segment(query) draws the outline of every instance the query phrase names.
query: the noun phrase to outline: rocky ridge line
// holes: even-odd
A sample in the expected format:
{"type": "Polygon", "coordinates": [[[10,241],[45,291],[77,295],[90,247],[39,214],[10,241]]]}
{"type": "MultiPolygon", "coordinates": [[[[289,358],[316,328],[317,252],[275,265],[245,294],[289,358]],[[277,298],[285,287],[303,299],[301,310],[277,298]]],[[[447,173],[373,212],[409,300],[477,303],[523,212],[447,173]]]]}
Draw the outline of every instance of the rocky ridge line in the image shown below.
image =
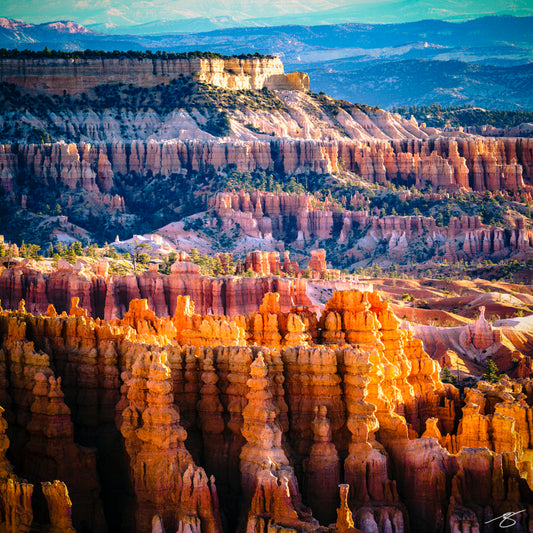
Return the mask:
{"type": "Polygon", "coordinates": [[[0,82],[10,83],[28,91],[61,95],[65,93],[71,95],[86,92],[99,85],[112,83],[133,84],[140,87],[150,87],[160,84],[167,84],[172,80],[182,77],[188,77],[220,87],[239,90],[248,89],[259,90],[265,87],[272,89],[309,90],[309,77],[304,73],[297,72],[285,74],[282,62],[279,58],[255,58],[241,59],[236,57],[227,59],[205,58],[166,59],[158,58],[123,58],[0,58],[0,82]]]}
{"type": "Polygon", "coordinates": [[[533,139],[460,139],[438,138],[407,141],[335,141],[293,140],[222,142],[213,143],[182,141],[97,144],[5,145],[0,145],[0,171],[2,188],[7,191],[14,191],[16,177],[22,173],[28,173],[49,186],[63,185],[72,190],[80,187],[87,192],[105,193],[113,189],[114,175],[131,173],[167,176],[172,174],[185,175],[193,171],[206,171],[211,165],[217,172],[233,166],[239,172],[262,170],[269,172],[280,171],[288,175],[310,173],[325,174],[338,172],[341,167],[360,175],[367,181],[383,185],[395,179],[408,186],[424,187],[428,181],[434,188],[443,187],[449,190],[466,189],[480,192],[504,190],[511,191],[529,188],[533,174],[533,139]]]}

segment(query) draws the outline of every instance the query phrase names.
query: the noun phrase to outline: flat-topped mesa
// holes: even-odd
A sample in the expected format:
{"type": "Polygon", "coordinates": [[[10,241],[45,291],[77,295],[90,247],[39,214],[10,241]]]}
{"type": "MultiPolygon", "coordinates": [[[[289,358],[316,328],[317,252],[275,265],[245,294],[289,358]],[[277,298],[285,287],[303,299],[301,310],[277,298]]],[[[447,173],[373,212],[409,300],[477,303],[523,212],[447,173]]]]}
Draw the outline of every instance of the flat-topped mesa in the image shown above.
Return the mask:
{"type": "Polygon", "coordinates": [[[82,93],[102,84],[131,84],[141,87],[151,87],[161,84],[166,84],[181,77],[190,77],[198,81],[229,89],[240,90],[259,90],[265,87],[277,90],[309,90],[309,77],[306,73],[296,72],[285,74],[282,62],[278,57],[244,58],[202,58],[198,57],[166,59],[162,58],[122,58],[0,58],[0,82],[7,82],[29,91],[61,95],[82,93]]]}

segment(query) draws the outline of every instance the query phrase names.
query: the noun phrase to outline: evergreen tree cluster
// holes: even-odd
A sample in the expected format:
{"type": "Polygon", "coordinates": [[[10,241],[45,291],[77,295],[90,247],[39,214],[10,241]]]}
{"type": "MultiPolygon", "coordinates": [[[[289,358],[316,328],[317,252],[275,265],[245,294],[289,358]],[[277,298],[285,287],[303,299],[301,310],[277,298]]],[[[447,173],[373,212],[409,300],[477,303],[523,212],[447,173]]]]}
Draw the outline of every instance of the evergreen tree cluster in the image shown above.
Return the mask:
{"type": "Polygon", "coordinates": [[[451,127],[456,128],[460,126],[466,127],[471,126],[478,126],[491,125],[499,128],[512,127],[520,124],[533,122],[533,111],[523,110],[508,110],[494,109],[488,110],[477,107],[471,105],[446,107],[435,103],[428,105],[423,105],[403,106],[399,107],[393,106],[391,112],[399,114],[405,118],[415,117],[419,123],[425,122],[427,126],[440,128],[447,127],[451,127]]]}
{"type": "Polygon", "coordinates": [[[89,49],[82,51],[71,51],[51,50],[46,46],[42,51],[24,50],[0,48],[0,59],[44,59],[42,58],[59,59],[136,59],[140,60],[147,59],[158,60],[201,59],[274,59],[273,55],[264,55],[257,52],[252,54],[227,55],[209,51],[171,52],[160,50],[155,51],[147,50],[142,51],[136,50],[132,50],[124,51],[120,50],[108,51],[89,49]]]}

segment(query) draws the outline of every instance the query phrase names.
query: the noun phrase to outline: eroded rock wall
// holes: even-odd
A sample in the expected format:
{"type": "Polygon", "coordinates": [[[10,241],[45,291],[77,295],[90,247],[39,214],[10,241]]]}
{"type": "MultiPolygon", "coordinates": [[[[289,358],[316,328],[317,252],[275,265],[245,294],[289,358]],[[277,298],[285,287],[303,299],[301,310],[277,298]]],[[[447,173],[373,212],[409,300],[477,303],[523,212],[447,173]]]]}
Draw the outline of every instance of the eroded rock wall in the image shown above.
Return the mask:
{"type": "MultiPolygon", "coordinates": [[[[385,244],[388,256],[393,260],[404,261],[414,242],[424,243],[430,256],[440,256],[452,263],[460,259],[468,261],[478,257],[500,259],[512,255],[526,259],[533,250],[533,230],[525,227],[522,220],[517,220],[513,229],[504,229],[482,224],[480,216],[451,217],[447,227],[439,226],[434,218],[425,216],[379,216],[362,210],[352,211],[331,205],[328,201],[317,203],[311,195],[295,195],[283,193],[247,192],[220,192],[207,203],[223,221],[223,228],[228,231],[238,226],[247,236],[264,239],[273,239],[290,242],[293,247],[303,249],[319,240],[324,240],[332,237],[342,244],[346,244],[359,234],[358,251],[353,251],[354,259],[362,252],[373,252],[379,243],[385,244]]],[[[265,251],[264,255],[250,256],[247,265],[257,272],[266,274],[273,272],[265,251]]],[[[324,271],[324,261],[320,259],[318,250],[313,250],[309,268],[317,272],[324,271]]],[[[349,203],[355,203],[358,197],[354,196],[349,203]]],[[[280,260],[273,260],[275,266],[280,260]]]]}
{"type": "MultiPolygon", "coordinates": [[[[266,292],[277,292],[280,296],[281,311],[286,312],[293,306],[313,306],[306,294],[306,280],[274,277],[255,278],[243,277],[231,277],[213,278],[200,275],[196,266],[191,263],[181,263],[193,269],[183,268],[184,272],[165,275],[150,271],[128,276],[107,276],[96,274],[89,268],[75,268],[65,265],[57,271],[47,274],[29,265],[4,269],[0,274],[0,299],[5,309],[17,309],[21,298],[25,300],[26,308],[34,314],[45,313],[50,303],[60,312],[69,311],[72,297],[79,298],[80,306],[88,311],[89,316],[110,319],[123,317],[133,299],[146,298],[150,306],[159,317],[175,315],[177,296],[190,296],[198,313],[231,316],[250,313],[258,309],[266,292]]],[[[173,266],[175,271],[179,270],[178,263],[173,266]]]]}
{"type": "Polygon", "coordinates": [[[339,141],[293,140],[218,142],[197,142],[183,141],[149,142],[139,141],[98,144],[4,145],[0,146],[0,164],[1,186],[8,191],[13,190],[17,173],[29,174],[51,186],[61,184],[70,189],[81,188],[90,192],[108,192],[113,188],[113,175],[134,172],[142,176],[149,172],[167,176],[173,173],[186,173],[190,171],[205,171],[211,164],[216,171],[232,166],[240,171],[267,170],[280,170],[288,174],[315,172],[321,174],[336,172],[341,165],[370,181],[383,184],[395,180],[407,185],[425,186],[428,181],[435,189],[441,186],[450,190],[464,188],[479,191],[517,190],[531,184],[533,176],[533,139],[509,138],[498,139],[484,138],[442,138],[432,139],[411,139],[388,141],[339,141]]]}

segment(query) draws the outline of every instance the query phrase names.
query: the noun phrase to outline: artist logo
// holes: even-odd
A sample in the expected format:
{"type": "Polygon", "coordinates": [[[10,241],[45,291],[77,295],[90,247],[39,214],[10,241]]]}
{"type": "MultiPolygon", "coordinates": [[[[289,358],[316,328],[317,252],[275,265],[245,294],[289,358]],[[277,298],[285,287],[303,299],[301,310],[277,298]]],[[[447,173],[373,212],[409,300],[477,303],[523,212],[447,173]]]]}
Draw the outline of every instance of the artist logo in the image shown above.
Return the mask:
{"type": "Polygon", "coordinates": [[[515,526],[517,522],[512,517],[526,511],[526,509],[515,512],[509,512],[505,513],[484,523],[488,524],[499,520],[498,526],[503,529],[515,526]]]}

